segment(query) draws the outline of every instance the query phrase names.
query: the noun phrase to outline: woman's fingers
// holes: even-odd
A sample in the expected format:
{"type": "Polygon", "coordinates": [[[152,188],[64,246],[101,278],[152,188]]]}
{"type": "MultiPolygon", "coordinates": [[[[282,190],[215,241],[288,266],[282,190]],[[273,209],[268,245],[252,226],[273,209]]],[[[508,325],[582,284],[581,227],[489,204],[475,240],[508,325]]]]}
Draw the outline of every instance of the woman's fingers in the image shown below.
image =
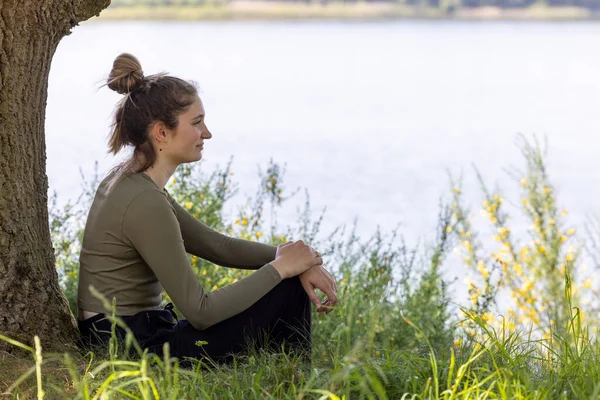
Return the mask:
{"type": "Polygon", "coordinates": [[[317,310],[321,309],[322,305],[321,301],[316,293],[314,286],[310,285],[309,283],[305,284],[303,282],[303,286],[308,296],[312,303],[316,306],[317,310]]]}
{"type": "Polygon", "coordinates": [[[329,279],[330,283],[332,286],[335,292],[337,293],[337,285],[334,278],[328,270],[321,266],[322,271],[324,272],[329,279]]]}
{"type": "Polygon", "coordinates": [[[327,297],[323,305],[327,306],[326,313],[333,311],[333,307],[335,307],[339,300],[337,296],[337,286],[333,277],[322,265],[320,269],[325,279],[326,283],[325,287],[326,289],[321,291],[326,292],[327,297]]]}
{"type": "Polygon", "coordinates": [[[325,310],[326,314],[331,313],[329,312],[333,311],[334,306],[331,300],[327,298],[326,299],[324,303],[323,301],[323,307],[325,310]]]}
{"type": "MultiPolygon", "coordinates": [[[[337,291],[337,286],[333,277],[322,265],[318,264],[313,268],[309,269],[306,274],[301,275],[301,281],[305,291],[313,304],[316,306],[317,312],[323,312],[327,313],[331,312],[338,302],[337,291]],[[315,290],[318,289],[326,295],[325,299],[322,303],[315,290]]],[[[310,251],[314,251],[312,247],[310,251]]]]}
{"type": "Polygon", "coordinates": [[[333,276],[326,270],[325,271],[329,277],[332,283],[333,287],[337,294],[337,285],[335,280],[333,276]]]}
{"type": "Polygon", "coordinates": [[[327,296],[327,297],[331,302],[333,307],[334,306],[337,304],[338,300],[337,296],[331,285],[327,281],[327,285],[325,285],[324,291],[327,296]]]}

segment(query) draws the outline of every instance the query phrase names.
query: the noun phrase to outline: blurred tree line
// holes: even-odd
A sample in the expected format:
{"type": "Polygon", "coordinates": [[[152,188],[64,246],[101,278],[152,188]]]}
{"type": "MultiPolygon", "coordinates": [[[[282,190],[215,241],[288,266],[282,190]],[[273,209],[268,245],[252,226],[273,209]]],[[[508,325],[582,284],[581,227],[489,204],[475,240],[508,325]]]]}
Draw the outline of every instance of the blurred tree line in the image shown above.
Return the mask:
{"type": "MultiPolygon", "coordinates": [[[[469,8],[491,6],[503,8],[524,8],[536,5],[540,5],[552,7],[580,7],[592,10],[600,10],[600,0],[266,0],[273,1],[308,3],[316,2],[323,3],[336,2],[355,3],[360,1],[386,3],[395,3],[413,6],[427,6],[437,8],[442,8],[452,12],[453,9],[465,7],[469,8]]],[[[227,3],[236,0],[112,0],[111,7],[123,7],[138,6],[145,7],[168,6],[202,6],[206,4],[227,3]]]]}

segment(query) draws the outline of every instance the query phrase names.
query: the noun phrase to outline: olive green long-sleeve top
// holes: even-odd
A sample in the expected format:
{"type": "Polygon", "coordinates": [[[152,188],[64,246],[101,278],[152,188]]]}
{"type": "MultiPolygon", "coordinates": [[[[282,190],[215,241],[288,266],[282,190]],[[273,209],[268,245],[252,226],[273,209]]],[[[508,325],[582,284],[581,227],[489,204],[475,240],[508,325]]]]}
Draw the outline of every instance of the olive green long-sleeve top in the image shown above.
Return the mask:
{"type": "Polygon", "coordinates": [[[108,191],[113,174],[109,174],[101,183],[95,195],[86,223],[80,256],[80,266],[78,290],[78,305],[80,309],[101,313],[107,312],[100,301],[92,295],[89,289],[91,285],[109,300],[116,297],[116,314],[123,316],[132,315],[141,311],[161,308],[161,294],[164,289],[185,317],[196,328],[202,330],[245,310],[282,281],[279,273],[270,263],[276,256],[276,247],[260,243],[229,237],[209,228],[176,203],[166,190],[161,190],[148,175],[141,173],[129,173],[125,172],[108,191]],[[230,285],[209,293],[205,292],[190,264],[187,252],[222,266],[257,270],[250,275],[230,285]]]}

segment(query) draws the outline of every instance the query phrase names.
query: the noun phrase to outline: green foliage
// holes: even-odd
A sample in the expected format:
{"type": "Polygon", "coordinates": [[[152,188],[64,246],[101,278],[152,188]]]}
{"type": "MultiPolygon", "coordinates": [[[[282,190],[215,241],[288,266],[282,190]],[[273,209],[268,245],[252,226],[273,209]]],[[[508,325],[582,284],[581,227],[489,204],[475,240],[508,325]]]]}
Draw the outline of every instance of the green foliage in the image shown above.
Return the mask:
{"type": "MultiPolygon", "coordinates": [[[[370,399],[464,399],[468,398],[545,399],[597,398],[600,394],[600,345],[594,333],[597,319],[584,310],[580,299],[589,282],[579,283],[577,251],[565,248],[574,235],[574,229],[565,227],[542,157],[539,145],[521,142],[527,168],[516,175],[522,188],[522,214],[532,222],[528,242],[523,242],[507,224],[513,219],[501,196],[488,190],[481,180],[484,195],[483,214],[494,227],[494,238],[500,248],[489,248],[491,242],[473,228],[472,213],[464,204],[459,184],[453,182],[452,201],[441,205],[433,244],[409,249],[396,229],[388,235],[378,231],[365,240],[356,236],[356,225],[339,227],[327,235],[320,232],[324,211],[315,219],[308,196],[295,224],[283,228],[277,221],[277,213],[296,192],[287,193],[283,168],[271,161],[259,175],[257,192],[232,211],[229,202],[237,190],[229,164],[208,174],[199,167],[182,166],[167,187],[176,200],[203,222],[229,235],[274,244],[302,238],[319,249],[337,282],[340,304],[328,315],[313,313],[313,362],[309,371],[288,354],[259,351],[237,357],[233,366],[216,366],[198,362],[190,369],[182,369],[178,361],[167,356],[160,358],[142,351],[129,334],[125,343],[114,342],[93,354],[42,355],[38,341],[35,348],[1,338],[32,353],[33,361],[25,362],[21,378],[13,379],[8,391],[16,398],[46,395],[52,398],[110,398],[173,399],[177,398],[370,399]],[[458,244],[466,267],[476,274],[470,288],[471,303],[460,309],[461,321],[457,321],[449,305],[448,286],[440,276],[450,249],[458,244]],[[503,291],[513,292],[517,308],[505,315],[498,306],[497,296],[503,291]],[[51,377],[68,370],[68,386],[51,377]],[[539,309],[538,297],[545,302],[547,313],[539,309]],[[134,348],[135,357],[128,357],[128,348],[134,348]],[[536,318],[531,312],[535,305],[540,313],[536,318]],[[537,286],[528,285],[534,275],[537,286]],[[63,366],[53,370],[51,362],[63,366]]],[[[50,213],[59,277],[67,297],[73,303],[84,214],[92,198],[88,189],[78,202],[50,213]]],[[[228,284],[250,272],[220,267],[201,259],[190,257],[198,278],[208,290],[228,284]]],[[[122,323],[113,315],[114,325],[122,323]]]]}
{"type": "MultiPolygon", "coordinates": [[[[452,339],[450,325],[446,287],[438,273],[447,248],[448,235],[442,234],[428,256],[416,257],[417,249],[410,250],[402,243],[398,247],[396,231],[387,237],[378,230],[370,239],[362,240],[355,234],[356,224],[348,235],[343,225],[324,237],[320,232],[325,210],[314,218],[307,192],[303,209],[299,210],[297,223],[282,228],[278,222],[278,213],[299,191],[288,192],[285,183],[285,168],[271,160],[258,177],[258,187],[255,195],[246,199],[230,217],[227,205],[238,190],[233,178],[230,162],[208,174],[200,166],[180,166],[167,188],[174,199],[196,217],[214,229],[235,237],[277,245],[286,241],[302,239],[321,250],[328,268],[336,278],[341,302],[335,311],[328,315],[313,313],[313,360],[318,369],[333,371],[329,384],[334,392],[344,391],[348,397],[355,393],[371,396],[375,393],[385,393],[385,386],[391,384],[383,374],[380,365],[387,355],[407,347],[423,352],[423,339],[401,317],[402,312],[427,327],[425,336],[441,347],[449,347],[452,339]]],[[[50,214],[53,240],[61,284],[70,303],[75,310],[79,250],[83,233],[85,215],[93,199],[93,191],[86,190],[76,202],[58,211],[53,201],[50,214]]],[[[252,272],[218,266],[190,255],[191,264],[206,290],[212,290],[234,282],[252,272]]],[[[283,362],[285,355],[270,355],[262,353],[239,362],[259,363],[261,369],[283,362]]],[[[108,370],[107,363],[117,363],[112,349],[106,361],[95,368],[99,371],[108,370]]],[[[257,382],[248,382],[249,387],[237,387],[241,397],[257,386],[257,382]]],[[[119,376],[109,375],[106,379],[122,379],[129,374],[122,371],[119,376]]],[[[145,361],[161,369],[159,360],[145,361]]],[[[290,393],[277,389],[272,394],[278,393],[285,397],[290,393]]],[[[313,375],[313,383],[322,385],[322,380],[313,375]]],[[[448,222],[448,212],[443,221],[442,233],[448,222]]],[[[299,391],[298,381],[288,389],[299,391]]],[[[98,184],[97,173],[95,178],[90,186],[98,184]]],[[[92,391],[81,387],[79,393],[92,391]]]]}
{"type": "Polygon", "coordinates": [[[57,194],[53,194],[49,202],[49,223],[51,240],[54,248],[56,268],[60,285],[68,301],[73,314],[77,316],[77,286],[79,271],[79,257],[87,213],[91,205],[96,188],[99,182],[98,167],[96,162],[92,180],[88,181],[81,172],[82,182],[82,193],[74,202],[68,201],[61,209],[57,205],[57,194]]]}
{"type": "MultiPolygon", "coordinates": [[[[326,261],[326,266],[337,279],[339,293],[344,301],[338,312],[326,315],[314,313],[315,321],[314,327],[315,343],[320,343],[320,338],[336,337],[339,351],[349,352],[358,340],[365,342],[370,350],[390,344],[397,346],[419,346],[413,330],[399,317],[402,310],[415,321],[431,327],[427,333],[436,343],[443,340],[451,343],[447,293],[439,271],[444,255],[447,251],[449,237],[444,233],[450,216],[446,208],[438,241],[428,258],[416,258],[417,250],[410,250],[404,245],[396,246],[396,231],[386,238],[379,230],[369,239],[362,241],[355,233],[355,224],[349,235],[345,235],[346,227],[339,227],[324,238],[320,237],[324,211],[314,218],[308,194],[298,216],[298,222],[285,228],[279,226],[277,214],[299,191],[288,192],[285,183],[285,168],[271,160],[263,171],[259,171],[258,187],[254,196],[246,198],[230,218],[227,204],[239,190],[232,176],[231,161],[209,173],[201,169],[201,164],[180,166],[167,186],[168,191],[174,199],[198,219],[214,229],[234,237],[277,245],[290,240],[303,240],[320,250],[326,261]]],[[[51,202],[50,223],[61,285],[75,315],[78,274],[78,261],[86,215],[93,200],[94,188],[99,184],[97,172],[90,183],[84,183],[84,192],[74,204],[68,204],[61,210],[57,210],[55,201],[51,202]]],[[[253,271],[221,267],[203,259],[190,255],[190,262],[205,290],[210,291],[235,282],[253,271]]],[[[323,350],[326,354],[332,348],[327,344],[323,350]]],[[[164,299],[168,303],[170,299],[165,292],[164,299]]]]}

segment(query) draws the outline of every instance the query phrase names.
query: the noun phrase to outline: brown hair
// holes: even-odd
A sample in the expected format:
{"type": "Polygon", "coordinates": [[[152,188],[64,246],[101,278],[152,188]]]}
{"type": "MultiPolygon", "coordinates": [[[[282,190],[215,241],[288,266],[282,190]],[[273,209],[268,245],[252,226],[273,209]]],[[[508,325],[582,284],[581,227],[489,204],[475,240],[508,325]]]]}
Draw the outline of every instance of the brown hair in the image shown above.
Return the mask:
{"type": "Polygon", "coordinates": [[[109,141],[109,152],[116,154],[124,147],[128,145],[133,146],[133,154],[130,160],[117,167],[122,170],[132,170],[136,172],[143,172],[152,166],[156,160],[156,155],[148,136],[149,129],[154,122],[162,121],[168,129],[173,129],[177,128],[179,115],[186,111],[198,95],[196,84],[162,73],[145,77],[140,63],[136,57],[127,53],[122,53],[115,59],[106,84],[111,89],[126,96],[117,105],[109,141]]]}

